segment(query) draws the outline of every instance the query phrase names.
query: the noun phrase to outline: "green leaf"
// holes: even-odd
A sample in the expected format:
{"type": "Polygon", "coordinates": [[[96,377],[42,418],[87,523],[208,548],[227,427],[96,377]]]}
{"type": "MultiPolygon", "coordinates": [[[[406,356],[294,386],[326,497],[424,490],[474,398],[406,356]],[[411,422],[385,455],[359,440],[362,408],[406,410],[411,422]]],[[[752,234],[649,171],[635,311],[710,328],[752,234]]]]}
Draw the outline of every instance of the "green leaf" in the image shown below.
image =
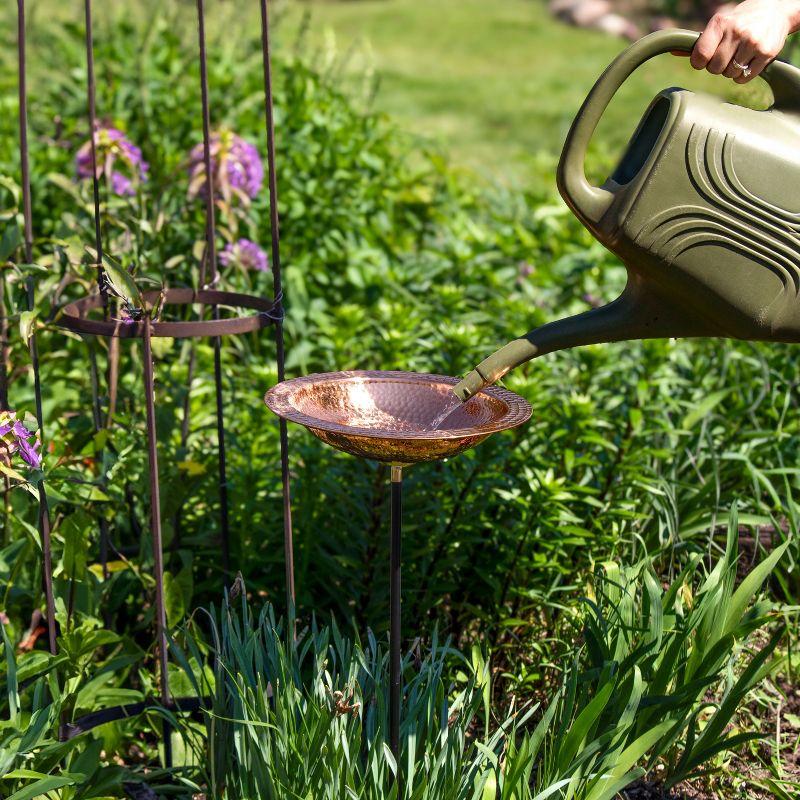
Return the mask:
{"type": "Polygon", "coordinates": [[[29,311],[25,310],[20,314],[19,325],[20,335],[23,341],[27,344],[29,341],[35,330],[36,321],[38,316],[38,311],[29,311]]]}
{"type": "Polygon", "coordinates": [[[613,800],[626,787],[643,776],[646,771],[642,768],[637,768],[617,777],[613,776],[603,777],[598,785],[598,790],[595,794],[594,790],[586,800],[613,800]]]}
{"type": "MultiPolygon", "coordinates": [[[[103,264],[107,280],[113,292],[130,306],[139,309],[144,309],[144,300],[133,276],[118,262],[109,255],[103,253],[103,264]]],[[[87,249],[96,260],[96,252],[87,247],[87,249]]]]}
{"type": "Polygon", "coordinates": [[[193,591],[193,582],[190,568],[185,568],[173,575],[167,571],[164,576],[164,586],[165,604],[167,619],[170,626],[176,625],[185,615],[191,602],[193,591]]]}
{"type": "Polygon", "coordinates": [[[485,776],[485,780],[481,794],[481,800],[496,800],[497,796],[497,781],[493,772],[491,772],[485,776]]]}
{"type": "Polygon", "coordinates": [[[708,395],[695,406],[684,418],[681,425],[683,430],[689,430],[712,411],[731,391],[730,387],[712,393],[708,395]]]}
{"type": "Polygon", "coordinates": [[[26,481],[25,477],[17,471],[0,461],[0,472],[15,480],[22,482],[26,481]]]}
{"type": "Polygon", "coordinates": [[[21,236],[19,227],[15,221],[6,225],[0,244],[0,263],[6,262],[18,247],[21,241],[21,236]]]}
{"type": "MultiPolygon", "coordinates": [[[[6,800],[31,800],[44,795],[53,790],[77,784],[84,777],[79,775],[71,776],[61,775],[63,776],[47,776],[40,779],[9,796],[6,800]]],[[[9,773],[4,777],[16,777],[13,773],[9,773]]]]}
{"type": "Polygon", "coordinates": [[[729,604],[723,634],[733,633],[740,623],[748,605],[784,554],[789,546],[789,542],[785,542],[771,553],[750,572],[734,593],[729,604]]]}
{"type": "Polygon", "coordinates": [[[606,775],[602,776],[600,780],[586,797],[585,800],[601,800],[608,797],[614,797],[617,792],[626,785],[618,786],[618,781],[649,751],[656,746],[659,741],[675,724],[669,720],[661,723],[645,733],[624,749],[617,758],[612,770],[606,775]],[[612,794],[608,794],[609,787],[615,787],[612,794]]]}
{"type": "Polygon", "coordinates": [[[9,706],[9,714],[12,719],[15,718],[19,710],[19,698],[17,680],[17,667],[14,649],[7,635],[5,624],[0,624],[0,629],[2,629],[3,642],[6,659],[6,668],[7,672],[6,683],[6,690],[9,706]]]}
{"type": "Polygon", "coordinates": [[[614,680],[608,680],[597,692],[595,696],[577,717],[570,728],[559,749],[558,756],[558,762],[561,769],[566,769],[573,759],[606,706],[615,688],[614,680]]]}
{"type": "Polygon", "coordinates": [[[47,180],[51,183],[64,191],[76,200],[81,201],[81,197],[75,182],[63,174],[57,173],[49,173],[47,176],[47,180]]]}
{"type": "Polygon", "coordinates": [[[89,529],[91,522],[88,516],[81,512],[67,516],[61,528],[61,532],[64,539],[64,550],[62,560],[64,572],[69,579],[80,580],[84,577],[87,565],[87,560],[90,540],[86,533],[89,529]]]}

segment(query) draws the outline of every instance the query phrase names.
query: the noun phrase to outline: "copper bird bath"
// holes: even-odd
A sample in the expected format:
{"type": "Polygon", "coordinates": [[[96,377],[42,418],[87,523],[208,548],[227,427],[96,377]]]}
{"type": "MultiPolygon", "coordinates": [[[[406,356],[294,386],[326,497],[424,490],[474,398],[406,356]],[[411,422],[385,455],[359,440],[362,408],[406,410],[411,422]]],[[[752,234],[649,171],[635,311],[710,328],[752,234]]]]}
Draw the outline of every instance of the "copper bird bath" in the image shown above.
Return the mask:
{"type": "Polygon", "coordinates": [[[386,371],[352,371],[311,375],[279,383],[266,394],[265,403],[279,417],[303,425],[321,440],[338,449],[359,457],[391,464],[390,617],[390,713],[389,730],[390,746],[400,771],[401,641],[401,544],[403,467],[419,462],[441,460],[458,454],[480,443],[491,434],[521,425],[530,418],[532,411],[528,402],[510,391],[494,386],[486,388],[448,414],[438,427],[431,430],[429,426],[454,398],[452,388],[458,380],[446,376],[386,371]]]}

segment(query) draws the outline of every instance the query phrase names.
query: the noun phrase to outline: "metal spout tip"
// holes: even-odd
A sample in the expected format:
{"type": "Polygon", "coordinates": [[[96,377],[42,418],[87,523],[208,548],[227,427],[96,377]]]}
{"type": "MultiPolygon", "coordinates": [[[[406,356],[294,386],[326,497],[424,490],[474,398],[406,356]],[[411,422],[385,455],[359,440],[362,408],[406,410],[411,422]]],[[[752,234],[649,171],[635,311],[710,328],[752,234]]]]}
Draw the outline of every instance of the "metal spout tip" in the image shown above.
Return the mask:
{"type": "Polygon", "coordinates": [[[467,401],[489,384],[477,370],[473,370],[467,375],[457,384],[453,388],[453,393],[463,402],[467,401]]]}

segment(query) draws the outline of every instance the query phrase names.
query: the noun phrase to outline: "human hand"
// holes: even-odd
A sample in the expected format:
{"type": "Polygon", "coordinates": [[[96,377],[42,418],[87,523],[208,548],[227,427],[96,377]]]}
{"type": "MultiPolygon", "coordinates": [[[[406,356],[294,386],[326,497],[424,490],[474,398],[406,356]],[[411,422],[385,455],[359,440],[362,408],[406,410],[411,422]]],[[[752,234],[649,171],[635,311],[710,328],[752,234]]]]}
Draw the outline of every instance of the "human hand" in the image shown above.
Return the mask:
{"type": "Polygon", "coordinates": [[[789,34],[800,30],[800,0],[745,0],[737,6],[721,10],[714,15],[699,38],[690,56],[691,65],[698,70],[706,69],[713,74],[722,74],[738,83],[746,83],[759,75],[764,69],[781,51],[789,34]]]}

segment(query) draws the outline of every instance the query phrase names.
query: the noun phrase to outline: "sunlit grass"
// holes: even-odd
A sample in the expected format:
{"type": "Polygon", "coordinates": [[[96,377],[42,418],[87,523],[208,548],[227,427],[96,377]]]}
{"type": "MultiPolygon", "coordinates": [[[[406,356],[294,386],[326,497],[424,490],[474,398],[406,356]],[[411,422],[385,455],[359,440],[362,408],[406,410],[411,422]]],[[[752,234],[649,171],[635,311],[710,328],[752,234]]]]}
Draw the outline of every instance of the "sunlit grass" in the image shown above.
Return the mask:
{"type": "MultiPolygon", "coordinates": [[[[539,0],[360,0],[356,2],[289,2],[284,38],[299,24],[303,14],[310,14],[309,43],[319,47],[334,47],[349,62],[351,71],[363,71],[365,57],[373,63],[380,85],[375,104],[411,131],[437,140],[456,163],[466,165],[496,179],[553,188],[553,166],[571,121],[590,87],[611,59],[626,46],[626,42],[600,33],[569,27],[554,20],[539,0]]],[[[685,61],[664,56],[641,69],[615,100],[596,137],[603,152],[619,152],[650,100],[661,88],[678,85],[724,93],[741,98],[764,92],[761,87],[745,89],[707,75],[696,75],[685,61]]]]}

